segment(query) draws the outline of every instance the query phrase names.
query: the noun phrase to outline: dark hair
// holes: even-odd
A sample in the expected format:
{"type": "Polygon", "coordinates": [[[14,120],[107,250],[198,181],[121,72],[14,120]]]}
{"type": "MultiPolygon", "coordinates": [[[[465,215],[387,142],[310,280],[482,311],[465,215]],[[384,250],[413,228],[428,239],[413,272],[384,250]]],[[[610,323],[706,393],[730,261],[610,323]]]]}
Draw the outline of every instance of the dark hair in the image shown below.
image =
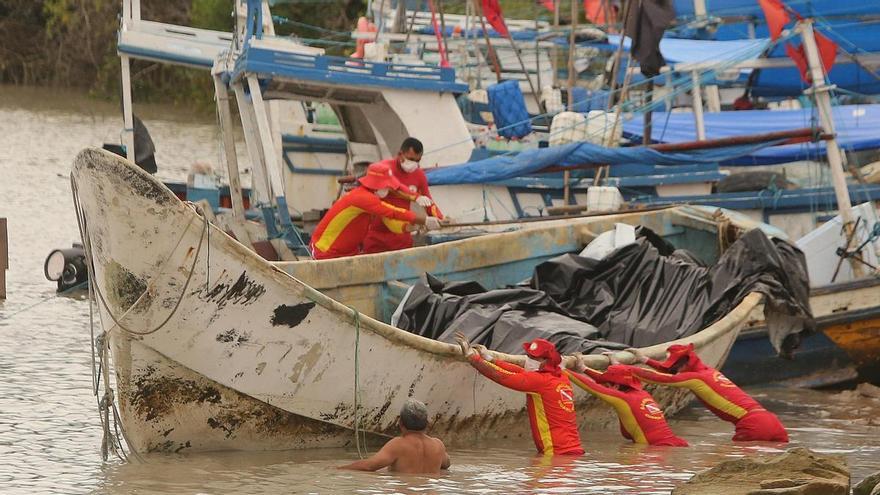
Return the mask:
{"type": "Polygon", "coordinates": [[[427,408],[425,404],[413,398],[408,398],[404,404],[400,411],[400,421],[405,428],[410,431],[424,431],[427,427],[427,408]]]}
{"type": "Polygon", "coordinates": [[[423,154],[423,146],[422,142],[415,138],[411,137],[407,137],[402,143],[399,150],[401,152],[405,152],[411,150],[418,154],[423,154]]]}

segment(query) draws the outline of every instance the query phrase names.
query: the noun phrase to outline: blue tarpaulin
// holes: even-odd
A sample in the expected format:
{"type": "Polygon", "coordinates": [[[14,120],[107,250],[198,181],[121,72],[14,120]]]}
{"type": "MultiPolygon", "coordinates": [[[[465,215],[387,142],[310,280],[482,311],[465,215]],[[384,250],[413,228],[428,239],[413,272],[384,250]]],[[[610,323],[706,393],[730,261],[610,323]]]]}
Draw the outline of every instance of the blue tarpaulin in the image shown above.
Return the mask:
{"type": "Polygon", "coordinates": [[[614,165],[625,164],[686,165],[698,163],[717,163],[727,161],[739,156],[751,154],[762,148],[778,143],[773,142],[682,152],[661,152],[646,147],[610,148],[584,142],[546,148],[529,149],[514,155],[505,155],[462,164],[426,170],[429,185],[475,184],[495,182],[536,173],[551,166],[573,167],[585,164],[605,164],[614,165]]]}
{"type": "MultiPolygon", "coordinates": [[[[818,126],[818,116],[813,108],[797,110],[771,111],[763,110],[737,111],[704,114],[707,139],[715,139],[753,134],[758,134],[818,126]]],[[[850,105],[834,107],[833,112],[838,141],[843,150],[852,151],[880,148],[880,105],[850,105]]],[[[819,158],[825,154],[825,143],[821,142],[779,146],[757,150],[753,153],[723,161],[722,165],[764,165],[819,158]]],[[[670,143],[693,141],[697,139],[693,113],[661,113],[653,115],[652,141],[670,143]]],[[[640,139],[644,129],[641,119],[634,119],[624,123],[624,132],[631,137],[640,139]]]]}
{"type": "MultiPolygon", "coordinates": [[[[843,51],[859,55],[880,52],[880,25],[875,22],[862,23],[848,20],[819,21],[814,28],[839,45],[840,51],[836,63],[828,75],[829,81],[842,89],[865,94],[880,94],[880,80],[865,69],[858,66],[843,51]]],[[[668,64],[702,62],[715,62],[722,66],[725,62],[744,60],[757,57],[769,42],[766,25],[758,25],[756,32],[759,38],[753,39],[741,39],[745,32],[728,32],[734,25],[725,25],[726,31],[719,30],[716,34],[727,33],[722,40],[687,39],[666,37],[660,43],[661,52],[668,64]]],[[[788,97],[801,95],[808,86],[802,79],[798,69],[794,66],[785,68],[761,69],[752,82],[752,95],[765,97],[788,97]]],[[[705,79],[703,84],[744,85],[751,70],[745,69],[739,72],[739,77],[729,80],[705,79]]],[[[779,43],[770,51],[769,58],[787,58],[785,43],[779,43]]],[[[612,51],[620,42],[620,36],[609,36],[607,45],[593,44],[599,48],[606,47],[612,51]]],[[[800,42],[799,37],[795,37],[789,42],[797,46],[800,42]]],[[[639,74],[634,74],[633,83],[643,80],[639,74]]],[[[625,38],[624,47],[629,48],[629,39],[625,38]]],[[[623,80],[624,74],[622,70],[619,79],[623,80]]],[[[874,10],[880,11],[880,7],[874,6],[874,10]]]]}

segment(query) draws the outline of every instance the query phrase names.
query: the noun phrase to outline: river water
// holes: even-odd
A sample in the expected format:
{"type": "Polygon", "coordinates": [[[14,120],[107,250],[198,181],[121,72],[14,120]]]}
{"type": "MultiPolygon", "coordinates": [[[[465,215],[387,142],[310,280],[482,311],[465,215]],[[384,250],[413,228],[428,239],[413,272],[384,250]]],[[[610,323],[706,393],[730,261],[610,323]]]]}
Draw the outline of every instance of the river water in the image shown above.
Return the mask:
{"type": "MultiPolygon", "coordinates": [[[[472,450],[452,450],[453,469],[441,476],[406,476],[338,471],[333,467],[356,458],[354,451],[332,450],[297,452],[148,455],[143,462],[100,461],[101,429],[91,388],[88,302],[80,298],[56,297],[54,284],[43,277],[43,262],[48,252],[79,239],[67,177],[74,155],[84,147],[119,141],[121,122],[118,106],[63,92],[0,87],[0,217],[8,218],[10,268],[7,274],[8,299],[0,302],[0,493],[196,494],[269,493],[632,493],[637,494],[668,493],[675,484],[725,458],[780,451],[787,447],[771,444],[732,444],[732,428],[694,405],[670,420],[673,429],[693,446],[685,449],[637,447],[623,441],[616,431],[591,432],[583,438],[588,453],[580,458],[549,462],[535,457],[531,443],[474,445],[472,450]]],[[[856,481],[880,468],[880,402],[846,393],[770,388],[750,390],[766,407],[778,413],[792,436],[791,446],[806,446],[820,452],[845,455],[856,481]]],[[[192,162],[217,163],[218,145],[213,115],[165,106],[136,106],[155,139],[161,178],[183,180],[192,162]]]]}

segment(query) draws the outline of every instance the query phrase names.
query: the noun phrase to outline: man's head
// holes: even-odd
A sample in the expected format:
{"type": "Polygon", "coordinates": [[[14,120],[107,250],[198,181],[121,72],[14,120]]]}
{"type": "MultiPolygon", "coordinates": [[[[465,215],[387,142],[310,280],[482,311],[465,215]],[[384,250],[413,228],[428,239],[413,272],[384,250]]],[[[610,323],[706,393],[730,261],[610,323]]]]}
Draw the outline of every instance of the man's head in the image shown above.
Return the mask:
{"type": "Polygon", "coordinates": [[[560,367],[561,357],[553,343],[547,340],[538,338],[531,341],[523,343],[523,348],[527,356],[526,370],[533,371],[536,366],[532,363],[538,363],[537,370],[548,371],[557,374],[561,373],[560,367]]]}
{"type": "Polygon", "coordinates": [[[402,431],[419,432],[426,431],[428,420],[427,406],[422,402],[413,398],[408,398],[404,404],[400,411],[400,426],[402,431]]]}
{"type": "Polygon", "coordinates": [[[393,176],[391,170],[387,164],[380,162],[372,164],[368,167],[365,175],[358,179],[362,185],[374,191],[380,198],[384,198],[392,190],[401,190],[405,187],[393,176]]]}
{"type": "Polygon", "coordinates": [[[422,157],[423,151],[423,145],[418,139],[411,137],[407,137],[402,143],[398,152],[397,157],[403,171],[409,173],[414,171],[419,167],[419,163],[422,157]]]}

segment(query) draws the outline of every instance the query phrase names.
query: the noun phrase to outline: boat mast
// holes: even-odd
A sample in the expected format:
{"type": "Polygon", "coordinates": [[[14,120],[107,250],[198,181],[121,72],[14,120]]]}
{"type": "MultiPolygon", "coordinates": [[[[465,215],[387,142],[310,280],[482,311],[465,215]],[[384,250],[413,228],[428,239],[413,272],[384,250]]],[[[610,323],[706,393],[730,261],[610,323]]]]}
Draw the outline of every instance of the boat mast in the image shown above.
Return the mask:
{"type": "MultiPolygon", "coordinates": [[[[839,212],[847,233],[847,238],[854,242],[854,225],[851,210],[852,206],[844,172],[844,158],[836,139],[836,134],[832,111],[830,92],[837,86],[827,83],[814,33],[812,19],[806,19],[799,22],[796,28],[800,32],[807,61],[812,85],[805,93],[813,96],[819,116],[820,122],[825,133],[829,134],[830,138],[826,143],[826,152],[839,212]]],[[[860,264],[851,259],[854,275],[861,276],[863,272],[860,264]]],[[[847,244],[846,249],[851,248],[847,244]]]]}

